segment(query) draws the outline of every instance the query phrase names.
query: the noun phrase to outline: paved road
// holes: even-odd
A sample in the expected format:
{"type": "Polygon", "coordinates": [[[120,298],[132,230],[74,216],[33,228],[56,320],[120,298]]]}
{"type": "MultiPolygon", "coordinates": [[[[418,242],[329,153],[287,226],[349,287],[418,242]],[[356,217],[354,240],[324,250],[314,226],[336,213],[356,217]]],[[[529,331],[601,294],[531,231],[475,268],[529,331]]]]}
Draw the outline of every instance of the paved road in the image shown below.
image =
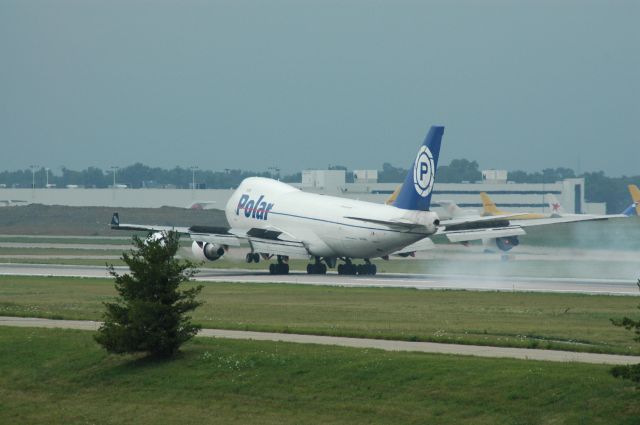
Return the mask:
{"type": "MultiPolygon", "coordinates": [[[[640,292],[635,280],[615,279],[547,278],[523,277],[475,277],[458,275],[412,274],[391,273],[374,276],[341,276],[334,273],[319,276],[296,272],[283,276],[275,276],[263,271],[235,269],[203,269],[195,279],[205,282],[241,282],[268,283],[272,282],[296,284],[356,287],[392,287],[426,289],[447,289],[462,290],[551,292],[626,295],[639,296],[640,292]]],[[[0,264],[0,275],[70,276],[75,277],[108,277],[104,266],[9,264],[0,264]]],[[[122,266],[115,269],[123,273],[128,270],[122,266]]]]}
{"type": "MultiPolygon", "coordinates": [[[[198,336],[206,337],[268,341],[277,341],[310,344],[331,345],[348,347],[381,349],[381,350],[463,355],[496,358],[510,358],[526,360],[535,360],[559,362],[571,362],[601,364],[627,364],[640,363],[640,356],[629,356],[546,350],[449,344],[368,339],[294,334],[289,334],[209,329],[202,329],[198,336]]],[[[88,330],[97,330],[101,322],[89,321],[65,320],[56,320],[33,318],[6,317],[0,316],[0,326],[58,328],[88,330]]]]}

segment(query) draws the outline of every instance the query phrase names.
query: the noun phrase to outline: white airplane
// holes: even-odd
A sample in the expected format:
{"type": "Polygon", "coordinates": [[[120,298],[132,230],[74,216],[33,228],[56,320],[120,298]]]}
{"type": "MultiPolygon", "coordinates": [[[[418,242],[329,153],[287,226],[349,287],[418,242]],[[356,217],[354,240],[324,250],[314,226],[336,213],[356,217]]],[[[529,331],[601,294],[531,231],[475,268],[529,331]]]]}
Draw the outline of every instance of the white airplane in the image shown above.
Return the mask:
{"type": "MultiPolygon", "coordinates": [[[[198,259],[214,261],[223,256],[228,248],[248,244],[251,251],[246,258],[247,262],[256,262],[276,256],[277,262],[270,265],[269,269],[272,274],[288,274],[288,257],[301,257],[316,260],[307,267],[308,274],[325,274],[328,267],[335,267],[338,259],[344,262],[338,266],[338,274],[376,275],[376,266],[369,261],[373,258],[387,258],[392,254],[405,254],[429,248],[432,244],[428,237],[436,233],[446,235],[452,243],[491,237],[506,237],[525,234],[521,228],[509,225],[507,219],[510,215],[495,217],[465,217],[447,220],[446,225],[441,225],[438,215],[429,209],[444,127],[433,126],[427,135],[393,203],[388,205],[360,201],[343,198],[307,193],[287,184],[267,178],[253,177],[245,179],[226,203],[225,214],[231,228],[220,228],[204,226],[174,227],[120,223],[118,213],[114,213],[111,224],[113,229],[144,230],[155,232],[177,231],[193,239],[192,250],[198,259]],[[352,259],[364,259],[364,264],[354,265],[352,259]]],[[[161,237],[161,232],[152,237],[161,237]]]]}

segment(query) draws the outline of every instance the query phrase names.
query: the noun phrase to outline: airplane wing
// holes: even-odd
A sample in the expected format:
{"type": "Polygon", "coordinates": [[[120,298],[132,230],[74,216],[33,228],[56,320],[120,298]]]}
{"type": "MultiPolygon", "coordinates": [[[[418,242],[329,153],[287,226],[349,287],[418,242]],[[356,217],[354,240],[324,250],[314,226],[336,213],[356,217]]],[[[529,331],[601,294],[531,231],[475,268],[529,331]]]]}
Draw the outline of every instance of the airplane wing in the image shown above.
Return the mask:
{"type": "Polygon", "coordinates": [[[399,220],[383,220],[366,218],[349,216],[345,216],[344,218],[349,219],[356,220],[364,222],[394,227],[398,229],[409,231],[422,229],[427,230],[425,226],[421,224],[409,221],[399,220]]]}
{"type": "Polygon", "coordinates": [[[415,252],[422,251],[430,250],[434,248],[435,244],[432,240],[428,238],[424,238],[393,253],[390,255],[398,255],[411,254],[415,252]]]}
{"type": "Polygon", "coordinates": [[[445,228],[447,230],[459,230],[475,228],[503,227],[509,224],[509,222],[520,217],[527,215],[526,213],[515,213],[513,214],[507,214],[491,216],[469,216],[444,220],[440,221],[440,226],[445,228]]]}
{"type": "Polygon", "coordinates": [[[505,214],[505,215],[482,217],[475,217],[447,220],[443,220],[436,235],[445,235],[450,242],[466,242],[476,240],[518,236],[526,234],[524,228],[528,227],[555,224],[587,221],[604,220],[608,217],[600,216],[586,216],[554,217],[537,219],[523,220],[517,220],[518,216],[522,216],[527,214],[505,214]]]}
{"type": "Polygon", "coordinates": [[[255,252],[298,257],[308,257],[310,254],[304,242],[298,239],[294,236],[284,231],[273,226],[271,226],[265,229],[261,228],[253,228],[245,233],[239,233],[231,229],[230,232],[236,235],[238,238],[246,240],[255,252]]]}
{"type": "Polygon", "coordinates": [[[523,235],[527,233],[519,226],[507,226],[503,227],[489,228],[447,231],[436,233],[445,235],[449,241],[454,243],[467,242],[477,240],[508,237],[523,235]]]}
{"type": "Polygon", "coordinates": [[[244,244],[252,247],[255,252],[277,255],[308,257],[309,253],[304,243],[288,233],[274,227],[265,229],[253,228],[246,232],[238,232],[231,228],[210,226],[197,226],[185,227],[148,225],[140,224],[120,223],[118,212],[113,214],[111,228],[115,230],[139,230],[153,232],[160,232],[175,231],[183,235],[189,236],[192,240],[229,246],[239,247],[244,244]]]}
{"type": "Polygon", "coordinates": [[[119,213],[114,213],[110,224],[112,229],[117,230],[138,230],[152,232],[165,232],[174,231],[183,235],[187,235],[193,240],[230,246],[241,246],[240,241],[238,237],[229,232],[230,229],[225,227],[203,226],[192,226],[188,227],[172,226],[150,225],[141,224],[121,223],[119,217],[119,213]]]}
{"type": "Polygon", "coordinates": [[[512,220],[510,224],[515,225],[522,227],[529,227],[553,224],[570,223],[576,222],[591,221],[606,220],[611,217],[606,216],[590,215],[585,215],[578,214],[570,216],[564,216],[544,218],[539,219],[523,220],[512,220]]]}

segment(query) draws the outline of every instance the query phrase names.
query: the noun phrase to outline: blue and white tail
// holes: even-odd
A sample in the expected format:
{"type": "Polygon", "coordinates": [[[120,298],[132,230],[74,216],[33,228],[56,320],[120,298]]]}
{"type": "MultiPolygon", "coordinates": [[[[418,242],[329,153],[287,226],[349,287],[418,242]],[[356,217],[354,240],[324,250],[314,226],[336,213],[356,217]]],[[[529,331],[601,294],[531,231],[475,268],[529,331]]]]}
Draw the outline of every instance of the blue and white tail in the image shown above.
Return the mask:
{"type": "Polygon", "coordinates": [[[444,126],[432,126],[419,150],[415,160],[409,169],[408,173],[404,182],[396,199],[392,205],[399,208],[409,210],[419,210],[424,211],[429,210],[436,172],[442,138],[444,131],[444,126]]]}

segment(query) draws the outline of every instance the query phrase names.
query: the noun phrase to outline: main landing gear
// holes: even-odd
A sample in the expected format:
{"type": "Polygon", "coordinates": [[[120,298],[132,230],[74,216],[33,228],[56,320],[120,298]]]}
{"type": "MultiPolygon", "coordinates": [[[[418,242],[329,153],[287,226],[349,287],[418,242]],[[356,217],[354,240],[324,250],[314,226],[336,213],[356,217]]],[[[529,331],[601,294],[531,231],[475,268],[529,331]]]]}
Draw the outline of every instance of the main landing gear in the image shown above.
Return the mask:
{"type": "Polygon", "coordinates": [[[354,265],[348,257],[343,264],[338,265],[338,275],[375,275],[377,271],[376,265],[371,263],[369,259],[365,259],[365,264],[354,265]]]}
{"type": "Polygon", "coordinates": [[[287,262],[289,257],[278,255],[277,258],[277,263],[273,264],[270,264],[269,268],[270,274],[275,275],[282,275],[289,274],[289,266],[287,262]]]}
{"type": "Polygon", "coordinates": [[[322,263],[321,258],[319,257],[315,257],[315,263],[311,263],[307,265],[307,273],[310,274],[326,274],[327,270],[327,265],[322,263]]]}

